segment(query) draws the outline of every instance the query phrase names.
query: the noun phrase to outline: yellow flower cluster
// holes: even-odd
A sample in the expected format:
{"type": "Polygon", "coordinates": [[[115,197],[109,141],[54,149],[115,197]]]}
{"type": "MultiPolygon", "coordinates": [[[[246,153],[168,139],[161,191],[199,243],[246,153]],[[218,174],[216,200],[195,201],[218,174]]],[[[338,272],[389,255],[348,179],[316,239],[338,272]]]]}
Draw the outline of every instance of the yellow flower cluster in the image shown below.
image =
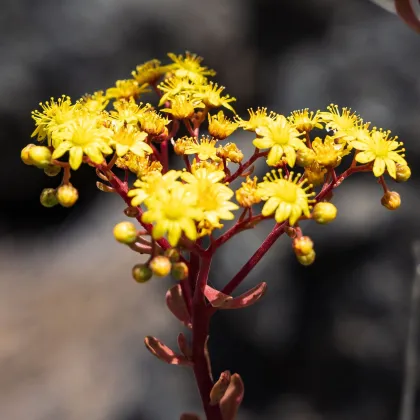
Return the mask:
{"type": "MultiPolygon", "coordinates": [[[[168,65],[154,59],[136,67],[131,79],[119,80],[112,88],[84,96],[74,102],[67,96],[41,103],[40,109],[31,113],[36,126],[32,136],[37,138],[39,145],[30,144],[22,150],[22,161],[41,168],[51,175],[56,175],[64,168],[63,185],[69,184],[69,169],[77,170],[83,162],[93,166],[101,173],[101,179],[110,182],[111,186],[100,188],[105,191],[118,191],[112,165],[137,176],[131,189],[126,175],[124,183],[131,205],[139,209],[142,223],[150,228],[154,241],[166,237],[172,247],[194,241],[223,227],[222,221],[235,219],[234,211],[242,207],[243,214],[237,220],[262,220],[268,218],[294,227],[302,219],[311,218],[318,221],[332,220],[335,210],[325,205],[317,207],[316,215],[311,206],[320,200],[325,201],[325,191],[339,185],[335,171],[348,155],[353,154],[346,176],[351,172],[371,170],[376,177],[386,174],[400,182],[409,179],[410,171],[404,158],[402,143],[388,131],[372,128],[350,109],[331,105],[324,111],[297,110],[286,116],[263,108],[249,109],[249,118],[241,119],[231,105],[236,99],[224,93],[225,88],[209,78],[215,75],[214,71],[202,65],[202,58],[190,53],[177,55],[170,53],[168,65]],[[239,129],[253,133],[254,154],[247,160],[238,144],[231,140],[239,129]],[[262,157],[272,169],[261,181],[252,176],[254,162],[262,157]],[[184,159],[185,170],[168,170],[168,149],[184,159]],[[157,106],[140,102],[140,97],[151,90],[158,94],[157,106]],[[232,182],[240,176],[247,179],[234,189],[232,182]],[[304,169],[303,174],[296,174],[292,170],[296,164],[304,169]],[[177,136],[180,125],[185,126],[187,135],[177,136]],[[254,214],[260,201],[264,203],[260,214],[254,214]],[[318,197],[314,187],[324,184],[318,197]]],[[[48,190],[43,201],[50,206],[56,202],[54,190],[48,190]]]]}

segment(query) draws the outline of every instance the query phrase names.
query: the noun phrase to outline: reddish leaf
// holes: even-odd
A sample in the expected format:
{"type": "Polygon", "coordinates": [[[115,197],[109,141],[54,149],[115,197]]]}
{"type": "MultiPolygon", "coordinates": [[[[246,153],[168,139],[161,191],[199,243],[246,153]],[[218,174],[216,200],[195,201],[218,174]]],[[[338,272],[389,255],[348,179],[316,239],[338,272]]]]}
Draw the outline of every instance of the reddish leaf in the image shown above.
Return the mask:
{"type": "Polygon", "coordinates": [[[239,296],[230,300],[228,300],[222,303],[219,308],[222,309],[239,309],[244,308],[250,306],[258,301],[265,293],[267,289],[267,283],[263,282],[239,296]]]}
{"type": "Polygon", "coordinates": [[[223,419],[224,420],[234,420],[244,395],[244,385],[241,378],[238,374],[233,374],[229,385],[225,393],[220,402],[220,407],[223,419]]]}
{"type": "Polygon", "coordinates": [[[204,294],[212,306],[217,308],[222,306],[225,302],[232,300],[232,297],[221,292],[207,285],[206,285],[204,290],[204,294]]]}
{"type": "Polygon", "coordinates": [[[181,415],[180,420],[200,420],[199,416],[195,414],[191,413],[185,413],[181,415]]]}
{"type": "Polygon", "coordinates": [[[170,348],[165,345],[159,340],[156,338],[151,336],[147,336],[144,341],[147,348],[151,353],[159,359],[169,364],[180,365],[192,365],[192,362],[188,360],[185,356],[179,355],[173,352],[170,348]]]}
{"type": "Polygon", "coordinates": [[[220,401],[224,395],[229,385],[231,377],[230,371],[226,371],[222,372],[219,379],[214,385],[210,393],[210,405],[217,405],[220,401]]]}
{"type": "Polygon", "coordinates": [[[417,32],[420,32],[420,4],[415,4],[414,0],[395,0],[395,4],[396,10],[398,14],[405,22],[410,27],[417,32]]]}
{"type": "Polygon", "coordinates": [[[183,333],[179,333],[177,341],[178,341],[178,346],[181,352],[188,360],[192,360],[192,349],[185,336],[183,333]]]}
{"type": "Polygon", "coordinates": [[[192,326],[186,305],[182,294],[182,290],[180,284],[176,284],[169,289],[166,294],[166,304],[169,309],[175,316],[178,319],[191,330],[192,326]]]}

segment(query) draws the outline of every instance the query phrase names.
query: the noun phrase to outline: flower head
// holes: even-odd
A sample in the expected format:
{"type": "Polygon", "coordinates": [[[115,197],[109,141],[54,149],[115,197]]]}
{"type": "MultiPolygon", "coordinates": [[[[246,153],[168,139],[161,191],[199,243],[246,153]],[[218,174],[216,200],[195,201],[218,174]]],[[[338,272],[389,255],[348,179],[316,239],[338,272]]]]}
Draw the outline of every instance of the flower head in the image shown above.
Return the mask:
{"type": "Polygon", "coordinates": [[[194,97],[200,100],[209,108],[213,108],[224,107],[235,113],[236,113],[230,103],[237,100],[229,95],[223,96],[221,95],[225,87],[221,86],[215,83],[211,82],[210,83],[202,86],[199,92],[194,93],[194,97]]]}
{"type": "Polygon", "coordinates": [[[216,146],[217,140],[207,136],[202,136],[201,140],[194,139],[194,143],[188,145],[185,149],[185,154],[197,154],[199,159],[202,160],[212,159],[213,160],[219,160],[217,154],[217,150],[216,146]]]}
{"type": "Polygon", "coordinates": [[[266,201],[262,210],[262,216],[268,216],[274,213],[276,222],[280,223],[288,219],[290,225],[294,225],[301,216],[303,214],[308,217],[310,216],[310,203],[314,201],[309,198],[315,193],[307,193],[311,186],[303,187],[306,182],[305,179],[299,181],[301,175],[297,174],[294,179],[292,171],[286,180],[283,176],[281,170],[278,171],[280,177],[278,177],[276,171],[274,170],[264,177],[264,181],[258,184],[258,192],[264,202],[266,201]]]}
{"type": "Polygon", "coordinates": [[[129,125],[124,125],[117,130],[112,137],[109,144],[114,147],[118,156],[121,157],[129,151],[137,155],[142,157],[153,152],[152,148],[144,141],[148,138],[148,134],[144,132],[139,130],[133,126],[129,125]]]}
{"type": "Polygon", "coordinates": [[[336,143],[333,137],[327,135],[323,141],[320,137],[316,137],[312,143],[312,147],[315,153],[315,159],[321,166],[330,167],[335,167],[339,165],[342,159],[342,157],[350,153],[349,150],[345,149],[345,143],[336,143]]]}
{"type": "Polygon", "coordinates": [[[179,94],[190,94],[194,91],[197,90],[198,86],[185,77],[182,78],[173,76],[167,78],[158,85],[159,90],[164,93],[163,94],[159,102],[160,107],[164,105],[166,101],[171,100],[179,94]]]}
{"type": "Polygon", "coordinates": [[[117,80],[115,87],[109,88],[107,89],[106,94],[107,98],[112,99],[112,98],[129,100],[133,98],[137,99],[139,95],[145,92],[148,92],[147,84],[140,85],[136,80],[130,79],[124,80],[117,80]]]}
{"type": "Polygon", "coordinates": [[[152,105],[148,104],[143,105],[142,103],[138,104],[132,99],[128,100],[117,100],[113,102],[113,106],[115,110],[110,112],[110,115],[112,119],[112,125],[117,127],[121,127],[122,125],[129,124],[137,127],[139,121],[146,112],[150,111],[152,105]]]}
{"type": "Polygon", "coordinates": [[[270,166],[275,166],[279,164],[284,155],[290,168],[294,166],[296,158],[296,150],[305,146],[301,138],[302,134],[295,128],[291,126],[291,125],[283,115],[278,115],[275,120],[270,121],[266,126],[259,127],[256,129],[256,133],[259,137],[253,141],[254,146],[261,149],[269,148],[270,150],[267,159],[267,164],[270,166]]]}
{"type": "Polygon", "coordinates": [[[107,106],[109,102],[109,97],[105,96],[103,91],[98,91],[91,94],[87,94],[82,97],[80,102],[82,106],[90,112],[94,113],[103,111],[107,106]]]}
{"type": "Polygon", "coordinates": [[[168,132],[166,127],[170,121],[168,118],[164,117],[152,109],[147,112],[143,112],[139,117],[139,122],[142,129],[144,131],[152,136],[158,136],[168,132]]]}
{"type": "Polygon", "coordinates": [[[237,146],[235,143],[228,143],[223,146],[219,146],[217,153],[218,157],[225,159],[234,163],[239,163],[243,160],[244,156],[242,152],[237,146]]]}
{"type": "Polygon", "coordinates": [[[264,108],[259,108],[255,111],[252,109],[248,109],[249,116],[250,116],[249,120],[243,120],[235,115],[235,119],[238,123],[239,127],[240,127],[247,131],[251,131],[255,132],[257,128],[267,126],[277,117],[277,114],[273,112],[267,115],[267,108],[263,107],[264,108]]]}
{"type": "Polygon", "coordinates": [[[352,112],[350,108],[344,107],[342,108],[341,113],[337,105],[332,104],[327,107],[328,112],[320,112],[319,116],[322,122],[324,122],[327,130],[332,130],[340,132],[345,132],[355,127],[360,121],[360,117],[353,112],[352,112]]]}
{"type": "Polygon", "coordinates": [[[261,198],[258,192],[257,177],[251,178],[247,177],[245,182],[243,182],[241,187],[236,190],[236,199],[241,207],[250,207],[254,204],[260,203],[261,198]]]}
{"type": "Polygon", "coordinates": [[[322,129],[323,127],[320,121],[321,119],[319,113],[319,111],[315,112],[311,111],[307,108],[304,109],[293,111],[288,118],[288,120],[294,128],[295,128],[300,132],[309,132],[315,128],[322,129]]]}
{"type": "Polygon", "coordinates": [[[167,72],[168,68],[167,66],[162,66],[160,61],[156,59],[148,61],[141,65],[137,66],[135,71],[132,72],[132,75],[139,85],[141,86],[145,84],[152,84],[156,83],[159,78],[167,72]]]}
{"type": "Polygon", "coordinates": [[[163,167],[159,161],[152,160],[147,156],[140,156],[129,151],[123,155],[116,160],[116,166],[124,170],[127,170],[137,175],[138,178],[142,178],[144,176],[149,174],[154,171],[161,172],[163,167]]]}
{"type": "Polygon", "coordinates": [[[356,161],[363,164],[373,162],[373,172],[376,177],[382,176],[386,169],[391,177],[395,179],[396,177],[396,163],[403,165],[407,165],[407,161],[403,158],[405,149],[403,148],[397,149],[403,145],[403,143],[397,141],[397,137],[389,138],[390,131],[385,131],[373,129],[369,137],[349,142],[350,145],[360,152],[356,154],[356,161]]]}
{"type": "Polygon", "coordinates": [[[223,111],[219,111],[216,115],[212,115],[208,114],[208,118],[209,122],[208,128],[209,134],[219,140],[223,140],[230,136],[238,127],[238,123],[232,121],[224,115],[223,111]]]}
{"type": "Polygon", "coordinates": [[[146,223],[154,223],[152,231],[152,235],[154,239],[159,239],[167,234],[169,242],[173,247],[177,245],[183,232],[190,241],[195,241],[197,237],[197,231],[195,221],[201,218],[201,211],[196,207],[197,197],[193,192],[183,184],[178,182],[169,190],[161,190],[156,198],[153,193],[146,201],[147,210],[142,217],[142,221],[146,223]]]}
{"type": "Polygon", "coordinates": [[[173,53],[168,53],[169,58],[174,62],[170,67],[170,69],[176,76],[181,78],[186,77],[194,82],[201,82],[205,80],[205,76],[213,76],[217,73],[215,71],[202,66],[201,65],[203,58],[189,52],[186,52],[185,56],[181,55],[176,55],[173,53]]]}
{"type": "Polygon", "coordinates": [[[204,104],[197,100],[192,98],[188,95],[184,94],[180,94],[171,99],[171,106],[160,111],[171,114],[176,119],[181,119],[179,120],[187,119],[191,118],[195,112],[195,108],[204,108],[204,104]]]}
{"type": "Polygon", "coordinates": [[[99,164],[104,161],[104,155],[112,153],[112,149],[108,144],[112,136],[113,131],[100,125],[98,117],[90,114],[81,114],[65,124],[61,129],[54,132],[52,142],[55,149],[52,155],[52,159],[56,159],[61,157],[67,152],[69,152],[69,161],[71,168],[75,170],[79,168],[83,159],[83,155],[87,155],[93,162],[99,164]]]}

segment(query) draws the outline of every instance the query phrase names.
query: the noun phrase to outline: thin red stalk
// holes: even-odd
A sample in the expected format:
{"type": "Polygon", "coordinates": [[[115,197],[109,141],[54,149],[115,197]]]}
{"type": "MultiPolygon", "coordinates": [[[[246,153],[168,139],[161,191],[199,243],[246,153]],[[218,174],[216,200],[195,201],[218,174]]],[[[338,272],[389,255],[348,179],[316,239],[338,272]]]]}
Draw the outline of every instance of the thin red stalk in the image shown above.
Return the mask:
{"type": "Polygon", "coordinates": [[[199,390],[207,420],[222,420],[220,409],[218,405],[210,406],[210,393],[214,385],[205,353],[205,348],[207,339],[209,332],[210,314],[206,305],[204,297],[204,289],[207,282],[211,264],[211,254],[209,253],[201,258],[201,264],[193,299],[192,334],[193,370],[199,390]]]}
{"type": "Polygon", "coordinates": [[[223,289],[222,292],[229,295],[235,290],[257,264],[281,235],[284,233],[285,229],[286,223],[276,224],[270,233],[262,243],[258,249],[248,261],[249,262],[245,263],[235,276],[229,282],[223,289]]]}
{"type": "Polygon", "coordinates": [[[169,140],[165,140],[161,143],[160,148],[160,161],[162,165],[163,169],[162,172],[165,173],[168,171],[169,160],[168,141],[169,140]]]}
{"type": "Polygon", "coordinates": [[[267,156],[267,152],[258,152],[258,148],[253,154],[248,161],[241,165],[239,167],[236,172],[235,172],[230,176],[226,178],[224,182],[228,182],[229,183],[233,181],[237,178],[247,169],[258,159],[261,157],[267,156]]]}

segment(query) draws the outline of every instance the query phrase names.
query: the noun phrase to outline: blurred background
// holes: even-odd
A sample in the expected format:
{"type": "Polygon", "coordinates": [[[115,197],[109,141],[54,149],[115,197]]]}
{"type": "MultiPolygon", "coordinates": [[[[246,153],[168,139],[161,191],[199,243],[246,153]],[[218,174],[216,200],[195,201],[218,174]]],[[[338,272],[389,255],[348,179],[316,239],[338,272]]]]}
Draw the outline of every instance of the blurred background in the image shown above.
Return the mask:
{"type": "MultiPolygon", "coordinates": [[[[0,128],[2,159],[0,171],[3,186],[0,209],[0,420],[177,420],[183,411],[200,412],[200,402],[190,370],[164,365],[145,350],[142,337],[153,334],[172,346],[181,328],[164,306],[164,294],[172,280],[161,278],[140,286],[131,279],[131,268],[139,258],[113,239],[112,227],[124,218],[122,201],[95,190],[95,176],[89,167],[74,174],[71,181],[79,189],[80,199],[74,209],[45,209],[38,203],[41,189],[59,182],[20,162],[19,150],[30,141],[33,124],[29,113],[41,102],[64,93],[74,98],[113,85],[116,79],[127,78],[136,65],[155,57],[164,60],[167,52],[194,52],[204,57],[206,65],[218,71],[218,79],[238,101],[235,108],[244,117],[249,106],[264,106],[283,114],[302,107],[323,108],[331,102],[351,107],[374,125],[390,129],[404,141],[413,176],[407,184],[390,184],[403,196],[401,209],[391,213],[380,205],[381,189],[371,174],[359,174],[344,183],[334,197],[340,215],[334,224],[321,227],[308,224],[303,231],[316,241],[317,263],[307,268],[298,265],[287,238],[282,238],[244,283],[244,287],[268,280],[269,290],[261,303],[245,310],[218,314],[213,321],[210,344],[215,375],[226,369],[241,373],[247,388],[239,419],[326,420],[395,420],[399,407],[411,285],[414,272],[412,241],[420,237],[419,198],[420,128],[420,38],[393,15],[366,0],[301,0],[293,2],[269,0],[41,0],[3,0],[0,18],[0,128]]],[[[261,226],[226,245],[214,264],[212,280],[217,286],[225,283],[257,248],[271,227],[261,226]]]]}

